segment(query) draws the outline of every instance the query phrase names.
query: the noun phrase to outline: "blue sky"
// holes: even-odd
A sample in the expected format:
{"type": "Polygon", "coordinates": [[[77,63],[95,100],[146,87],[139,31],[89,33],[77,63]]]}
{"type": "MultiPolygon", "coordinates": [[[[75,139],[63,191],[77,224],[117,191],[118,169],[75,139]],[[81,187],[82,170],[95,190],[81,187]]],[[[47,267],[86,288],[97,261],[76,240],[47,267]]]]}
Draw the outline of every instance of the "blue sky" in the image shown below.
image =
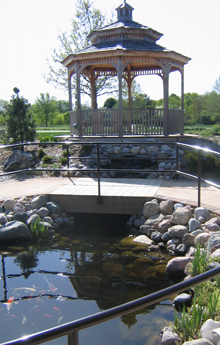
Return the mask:
{"type": "MultiPolygon", "coordinates": [[[[46,59],[51,57],[51,49],[59,47],[57,37],[60,31],[68,31],[70,27],[70,20],[74,15],[76,0],[0,0],[1,9],[0,16],[0,40],[1,44],[0,73],[1,80],[0,85],[0,99],[9,100],[15,86],[19,88],[22,95],[32,103],[39,97],[41,92],[50,94],[58,99],[68,99],[68,93],[57,89],[53,85],[47,84],[42,74],[49,72],[46,59]]],[[[220,46],[219,42],[220,26],[220,0],[126,0],[134,8],[133,19],[164,34],[158,43],[163,46],[189,57],[192,59],[185,68],[185,92],[197,92],[201,94],[211,91],[216,79],[220,76],[220,46]]],[[[161,78],[154,76],[140,77],[136,79],[143,91],[153,99],[162,98],[162,83],[161,78]]],[[[100,9],[102,13],[109,16],[124,0],[113,0],[109,1],[93,0],[94,6],[100,9]]],[[[170,93],[180,94],[180,74],[176,72],[170,76],[170,93]]],[[[104,104],[104,99],[98,101],[100,107],[104,104]]]]}

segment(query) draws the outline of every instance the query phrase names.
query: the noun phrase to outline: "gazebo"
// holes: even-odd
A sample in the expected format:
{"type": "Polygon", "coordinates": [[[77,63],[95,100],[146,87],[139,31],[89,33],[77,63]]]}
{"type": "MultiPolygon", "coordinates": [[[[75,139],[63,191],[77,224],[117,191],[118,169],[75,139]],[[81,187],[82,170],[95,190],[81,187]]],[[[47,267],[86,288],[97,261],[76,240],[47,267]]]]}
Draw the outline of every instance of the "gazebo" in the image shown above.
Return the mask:
{"type": "Polygon", "coordinates": [[[116,8],[117,14],[117,21],[92,32],[88,37],[92,44],[84,49],[68,55],[61,63],[67,68],[68,74],[69,98],[70,119],[71,135],[80,137],[85,136],[117,136],[122,137],[128,135],[159,135],[168,136],[172,134],[182,134],[184,129],[184,65],[188,63],[190,58],[165,48],[156,43],[161,38],[162,34],[148,27],[133,21],[132,16],[133,8],[124,0],[123,4],[116,8]],[[161,77],[163,82],[163,109],[131,109],[131,84],[135,77],[141,75],[145,77],[149,75],[157,75],[161,77]],[[118,77],[118,86],[119,102],[118,109],[96,109],[95,80],[101,76],[114,77],[118,77]],[[169,109],[169,73],[179,71],[181,75],[181,109],[169,109]],[[80,75],[86,75],[91,83],[92,97],[92,110],[81,110],[80,75]],[[122,102],[122,81],[123,77],[126,81],[128,86],[129,102],[129,109],[123,109],[122,102]],[[72,95],[71,78],[75,74],[76,78],[76,109],[72,112],[72,95]]]}

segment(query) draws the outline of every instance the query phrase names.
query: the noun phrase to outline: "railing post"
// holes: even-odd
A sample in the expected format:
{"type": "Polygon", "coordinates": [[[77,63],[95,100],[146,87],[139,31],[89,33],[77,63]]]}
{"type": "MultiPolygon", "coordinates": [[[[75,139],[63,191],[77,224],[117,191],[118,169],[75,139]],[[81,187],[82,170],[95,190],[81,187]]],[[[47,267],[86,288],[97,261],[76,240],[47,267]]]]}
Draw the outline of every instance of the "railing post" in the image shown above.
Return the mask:
{"type": "Polygon", "coordinates": [[[198,207],[200,207],[201,201],[201,152],[202,151],[198,150],[198,207]]]}
{"type": "Polygon", "coordinates": [[[67,157],[67,162],[68,174],[68,178],[70,178],[69,171],[69,145],[66,145],[67,157]]]}
{"type": "Polygon", "coordinates": [[[178,142],[178,138],[177,136],[176,143],[176,170],[179,170],[179,163],[178,165],[179,159],[179,155],[178,142]]]}
{"type": "Polygon", "coordinates": [[[74,331],[68,334],[68,345],[77,345],[79,344],[78,339],[78,331],[74,331]]]}
{"type": "Polygon", "coordinates": [[[100,165],[99,150],[99,143],[97,143],[97,169],[98,185],[98,192],[97,203],[102,204],[103,202],[103,200],[101,196],[100,185],[100,165]]]}

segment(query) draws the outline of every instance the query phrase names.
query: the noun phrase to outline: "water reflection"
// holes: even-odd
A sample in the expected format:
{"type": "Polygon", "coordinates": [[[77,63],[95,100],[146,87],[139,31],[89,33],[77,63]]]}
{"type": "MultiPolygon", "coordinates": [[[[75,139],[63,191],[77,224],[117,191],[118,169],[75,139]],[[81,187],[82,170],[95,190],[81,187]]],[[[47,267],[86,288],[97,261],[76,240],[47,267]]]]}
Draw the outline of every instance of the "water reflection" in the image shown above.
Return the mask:
{"type": "MultiPolygon", "coordinates": [[[[132,239],[121,237],[89,235],[85,234],[79,236],[76,230],[66,234],[58,234],[48,243],[25,243],[22,247],[10,244],[0,249],[2,260],[2,291],[0,291],[0,321],[2,325],[1,340],[5,341],[51,327],[98,312],[146,295],[169,286],[171,283],[166,276],[165,269],[169,256],[164,252],[149,252],[146,246],[131,243],[132,239]],[[9,330],[13,322],[13,338],[9,330]]],[[[154,309],[158,318],[158,305],[121,317],[121,322],[126,326],[130,332],[139,324],[141,316],[151,313],[154,309]]],[[[170,302],[166,311],[170,313],[170,302]]],[[[118,321],[112,321],[112,326],[118,321]]],[[[86,332],[83,337],[87,338],[86,332]]],[[[162,309],[166,308],[164,303],[162,309]]]]}

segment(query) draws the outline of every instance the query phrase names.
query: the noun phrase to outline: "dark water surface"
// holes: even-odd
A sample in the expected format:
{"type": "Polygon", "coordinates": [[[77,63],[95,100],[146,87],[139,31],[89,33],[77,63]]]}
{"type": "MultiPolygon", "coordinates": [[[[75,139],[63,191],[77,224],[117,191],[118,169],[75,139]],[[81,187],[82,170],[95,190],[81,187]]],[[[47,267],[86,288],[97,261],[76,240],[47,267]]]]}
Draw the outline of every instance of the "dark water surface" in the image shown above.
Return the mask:
{"type": "MultiPolygon", "coordinates": [[[[69,231],[58,234],[51,241],[34,243],[29,242],[17,243],[10,243],[0,247],[1,263],[0,296],[0,339],[1,343],[84,317],[138,298],[164,288],[172,284],[166,276],[165,269],[167,262],[170,258],[166,253],[149,252],[146,247],[137,244],[136,246],[130,244],[129,239],[124,239],[127,235],[125,225],[128,217],[103,215],[101,216],[84,214],[76,217],[76,225],[69,231]]],[[[79,344],[101,345],[116,344],[120,345],[125,344],[150,345],[161,344],[160,330],[173,320],[173,309],[171,300],[167,300],[153,306],[84,330],[79,332],[79,344]]],[[[67,336],[50,342],[54,344],[67,344],[67,336]]]]}

